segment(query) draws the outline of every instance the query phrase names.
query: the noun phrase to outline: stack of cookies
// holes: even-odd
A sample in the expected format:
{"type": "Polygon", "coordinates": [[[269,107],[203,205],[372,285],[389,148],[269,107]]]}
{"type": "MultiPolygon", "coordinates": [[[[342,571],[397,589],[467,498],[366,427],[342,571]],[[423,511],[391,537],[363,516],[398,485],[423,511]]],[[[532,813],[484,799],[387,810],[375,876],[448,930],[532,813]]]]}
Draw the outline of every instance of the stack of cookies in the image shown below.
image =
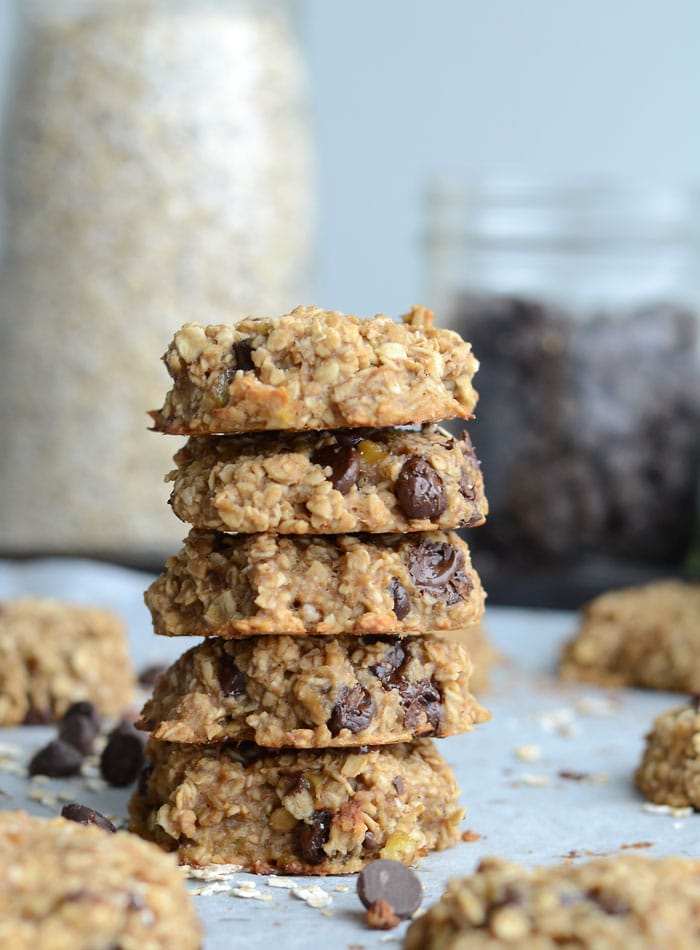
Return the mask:
{"type": "Polygon", "coordinates": [[[130,805],[132,830],[178,853],[182,862],[239,864],[257,872],[352,873],[379,856],[411,863],[424,854],[457,842],[461,817],[456,779],[429,737],[463,733],[489,717],[468,691],[472,663],[462,644],[435,634],[478,622],[485,598],[465,544],[451,529],[482,523],[486,508],[480,469],[467,437],[457,440],[434,423],[449,416],[469,417],[476,401],[471,379],[478,365],[469,346],[453,332],[433,329],[430,311],[416,307],[399,324],[382,315],[368,320],[307,307],[277,319],[247,319],[233,326],[184,325],[164,355],[173,383],[162,410],[152,413],[156,430],[191,437],[175,458],[171,503],[176,515],[193,526],[182,547],[145,594],[157,635],[205,637],[162,675],[142,713],[141,726],[151,732],[148,767],[130,805]]]}

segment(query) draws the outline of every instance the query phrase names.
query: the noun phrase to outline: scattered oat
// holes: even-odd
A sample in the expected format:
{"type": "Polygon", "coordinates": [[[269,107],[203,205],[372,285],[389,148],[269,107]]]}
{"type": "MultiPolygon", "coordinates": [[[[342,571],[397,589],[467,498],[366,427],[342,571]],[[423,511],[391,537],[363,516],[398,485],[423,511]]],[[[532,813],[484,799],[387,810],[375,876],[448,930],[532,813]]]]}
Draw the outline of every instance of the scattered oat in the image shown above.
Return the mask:
{"type": "Polygon", "coordinates": [[[190,890],[190,893],[195,896],[209,896],[215,894],[229,892],[231,889],[231,885],[224,882],[212,882],[190,890]]]}
{"type": "Polygon", "coordinates": [[[27,794],[27,796],[30,800],[34,801],[51,810],[56,810],[59,803],[56,795],[52,792],[44,791],[40,789],[30,789],[27,794]]]}
{"type": "Polygon", "coordinates": [[[0,759],[7,758],[16,758],[23,754],[17,745],[10,743],[0,743],[0,759]]]}
{"type": "Polygon", "coordinates": [[[619,699],[615,698],[603,696],[588,696],[580,698],[576,701],[575,706],[576,711],[579,715],[588,716],[609,716],[616,712],[620,705],[619,699]]]}
{"type": "Polygon", "coordinates": [[[547,776],[531,774],[526,773],[520,776],[519,781],[522,784],[537,787],[543,787],[548,785],[550,781],[547,776]]]}
{"type": "Polygon", "coordinates": [[[574,724],[576,713],[572,708],[567,707],[563,707],[540,715],[537,720],[540,726],[545,732],[557,734],[562,737],[569,738],[575,736],[578,731],[574,724]]]}
{"type": "Polygon", "coordinates": [[[299,885],[293,879],[276,877],[270,877],[267,881],[268,886],[276,888],[291,890],[299,885]]]}
{"type": "Polygon", "coordinates": [[[106,782],[102,779],[98,777],[92,777],[84,779],[83,785],[88,791],[97,792],[105,790],[108,787],[106,782]]]}
{"type": "Polygon", "coordinates": [[[294,887],[291,891],[292,895],[304,901],[310,906],[318,909],[326,907],[332,903],[332,899],[331,895],[318,885],[309,885],[307,886],[300,886],[294,887]]]}
{"type": "Polygon", "coordinates": [[[334,886],[334,891],[339,892],[347,892],[349,889],[348,885],[345,885],[339,884],[334,886]]]}
{"type": "Polygon", "coordinates": [[[187,878],[196,880],[211,881],[222,881],[241,871],[243,865],[233,864],[223,864],[219,865],[210,865],[202,866],[182,865],[181,869],[187,878]]]}
{"type": "Polygon", "coordinates": [[[673,807],[668,805],[645,802],[641,807],[643,811],[653,814],[666,815],[676,818],[689,816],[693,814],[693,810],[691,806],[673,807]]]}
{"type": "Polygon", "coordinates": [[[252,899],[266,902],[272,900],[272,894],[262,892],[252,887],[242,885],[230,888],[230,892],[232,896],[248,899],[252,899]]]}
{"type": "Polygon", "coordinates": [[[49,784],[53,780],[47,775],[38,773],[33,775],[29,776],[29,780],[32,785],[45,785],[49,784]]]}
{"type": "Polygon", "coordinates": [[[517,758],[524,761],[538,761],[541,757],[541,750],[539,746],[535,744],[527,744],[518,746],[514,749],[514,753],[517,758]]]}

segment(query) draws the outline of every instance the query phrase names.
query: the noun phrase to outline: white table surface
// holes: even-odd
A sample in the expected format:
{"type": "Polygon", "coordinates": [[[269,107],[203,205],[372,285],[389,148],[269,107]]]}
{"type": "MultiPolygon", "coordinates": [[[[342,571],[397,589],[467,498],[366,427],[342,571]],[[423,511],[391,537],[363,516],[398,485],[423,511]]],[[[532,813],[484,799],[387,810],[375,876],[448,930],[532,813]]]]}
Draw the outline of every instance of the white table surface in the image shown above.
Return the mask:
{"type": "MultiPolygon", "coordinates": [[[[595,854],[613,855],[631,846],[651,855],[676,854],[700,857],[700,820],[697,815],[650,811],[632,785],[631,775],[640,758],[644,735],[656,714],[683,699],[675,695],[634,690],[612,691],[559,683],[553,674],[559,647],[575,628],[576,618],[568,613],[491,607],[487,609],[486,627],[507,661],[495,672],[490,691],[482,698],[494,719],[473,733],[439,741],[441,751],[455,769],[468,813],[463,826],[479,835],[479,839],[424,858],[419,867],[427,904],[438,898],[448,877],[471,872],[482,856],[493,854],[530,864],[580,860],[595,854]],[[519,758],[525,745],[535,758],[519,758]],[[584,778],[561,777],[561,772],[577,773],[584,778]]],[[[325,910],[310,906],[286,890],[270,887],[266,879],[241,872],[230,883],[253,882],[265,900],[236,897],[230,892],[194,898],[206,928],[205,950],[225,950],[240,944],[250,950],[269,949],[272,940],[279,948],[333,947],[375,947],[401,942],[407,924],[385,934],[367,929],[355,890],[355,878],[304,878],[298,883],[320,885],[333,900],[325,910]]],[[[20,563],[0,561],[0,597],[35,594],[106,606],[121,614],[128,625],[135,667],[173,659],[195,641],[188,638],[169,639],[153,637],[141,594],[151,579],[145,574],[82,560],[49,560],[20,563]]],[[[61,808],[40,802],[43,793],[61,793],[108,814],[124,818],[129,790],[87,788],[83,778],[36,783],[13,771],[56,732],[51,726],[0,729],[0,808],[23,808],[36,815],[56,814],[61,808]],[[2,755],[8,749],[19,748],[19,755],[2,755]]]]}

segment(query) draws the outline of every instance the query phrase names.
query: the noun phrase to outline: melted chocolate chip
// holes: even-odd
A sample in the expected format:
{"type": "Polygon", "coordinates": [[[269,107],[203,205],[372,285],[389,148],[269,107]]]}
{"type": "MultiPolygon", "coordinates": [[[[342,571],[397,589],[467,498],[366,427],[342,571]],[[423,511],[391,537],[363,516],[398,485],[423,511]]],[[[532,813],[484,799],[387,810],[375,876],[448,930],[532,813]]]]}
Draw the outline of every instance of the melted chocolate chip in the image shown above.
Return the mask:
{"type": "Polygon", "coordinates": [[[148,786],[149,779],[154,769],[153,765],[149,762],[146,762],[139,771],[137,782],[137,793],[143,797],[147,796],[148,786]]]}
{"type": "Polygon", "coordinates": [[[319,810],[314,812],[310,823],[302,822],[297,827],[297,852],[302,860],[309,865],[319,865],[327,858],[323,848],[329,837],[332,815],[329,811],[319,810]]]}
{"type": "Polygon", "coordinates": [[[436,542],[423,539],[408,550],[408,565],[409,575],[419,590],[425,590],[440,596],[448,607],[467,597],[471,591],[473,586],[469,578],[463,573],[464,559],[463,553],[448,542],[436,542]]]}
{"type": "Polygon", "coordinates": [[[363,849],[371,854],[381,849],[381,845],[376,836],[373,832],[367,830],[363,840],[363,849]]]}
{"type": "Polygon", "coordinates": [[[112,732],[109,737],[100,759],[100,770],[103,777],[110,785],[117,787],[126,787],[136,780],[145,762],[144,740],[141,735],[128,720],[124,720],[112,732]]]}
{"type": "Polygon", "coordinates": [[[360,470],[359,454],[352,445],[342,444],[333,444],[323,446],[315,451],[311,457],[311,463],[325,467],[330,467],[331,471],[330,479],[334,489],[345,495],[352,487],[356,483],[360,470]]]}
{"type": "Polygon", "coordinates": [[[79,803],[69,803],[64,805],[61,811],[61,816],[69,820],[85,825],[94,825],[104,830],[112,833],[116,833],[116,827],[107,818],[97,811],[79,803]]]}
{"type": "Polygon", "coordinates": [[[392,579],[390,586],[390,593],[393,598],[393,609],[398,621],[403,620],[409,612],[411,608],[410,600],[405,589],[397,579],[392,579]]]}
{"type": "Polygon", "coordinates": [[[442,713],[441,694],[435,685],[427,678],[414,683],[402,682],[398,687],[404,712],[404,724],[408,729],[415,730],[424,717],[433,730],[437,731],[439,727],[442,713]]]}
{"type": "Polygon", "coordinates": [[[389,685],[392,676],[402,665],[405,659],[405,651],[399,639],[397,637],[388,649],[383,659],[378,663],[369,667],[370,670],[381,682],[385,686],[389,685]]]}
{"type": "Polygon", "coordinates": [[[252,338],[248,338],[237,342],[232,345],[232,352],[234,359],[234,366],[235,370],[250,371],[255,371],[255,365],[252,359],[252,355],[253,349],[251,343],[252,338]]]}
{"type": "Polygon", "coordinates": [[[285,790],[285,796],[294,796],[302,793],[310,788],[310,783],[304,774],[300,772],[292,774],[288,778],[288,784],[285,790]]]}
{"type": "Polygon", "coordinates": [[[355,734],[367,728],[373,719],[374,713],[374,703],[368,691],[358,683],[353,688],[343,687],[339,692],[339,697],[334,707],[328,723],[328,727],[332,735],[336,736],[345,727],[355,734]]]}
{"type": "Polygon", "coordinates": [[[75,747],[57,738],[38,751],[31,760],[28,767],[28,771],[30,775],[42,774],[51,777],[66,777],[78,774],[82,764],[83,756],[75,747]]]}
{"type": "Polygon", "coordinates": [[[225,697],[239,698],[246,693],[246,675],[239,669],[234,661],[228,654],[224,654],[221,658],[219,664],[218,672],[220,688],[225,697]]]}
{"type": "Polygon", "coordinates": [[[404,464],[395,482],[395,492],[399,505],[408,519],[437,519],[447,508],[447,498],[442,479],[426,459],[418,456],[411,456],[404,464]]]}
{"type": "Polygon", "coordinates": [[[402,919],[410,918],[421,905],[423,892],[421,882],[414,871],[397,861],[381,859],[370,863],[360,872],[357,882],[357,894],[363,905],[368,908],[378,900],[383,900],[390,904],[396,916],[402,919]]]}

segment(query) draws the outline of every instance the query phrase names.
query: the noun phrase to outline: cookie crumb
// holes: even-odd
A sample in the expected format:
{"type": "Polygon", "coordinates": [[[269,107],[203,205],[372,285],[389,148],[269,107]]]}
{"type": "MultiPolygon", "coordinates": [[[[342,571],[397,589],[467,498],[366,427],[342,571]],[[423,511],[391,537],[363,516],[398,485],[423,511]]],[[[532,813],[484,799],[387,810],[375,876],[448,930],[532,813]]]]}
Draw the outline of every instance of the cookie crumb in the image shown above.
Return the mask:
{"type": "Polygon", "coordinates": [[[392,906],[385,900],[379,898],[372,903],[367,911],[366,918],[368,926],[373,929],[384,930],[389,930],[395,928],[400,922],[400,918],[395,914],[392,906]]]}
{"type": "Polygon", "coordinates": [[[482,836],[470,829],[466,829],[461,836],[461,840],[465,842],[474,842],[480,840],[482,836]]]}
{"type": "Polygon", "coordinates": [[[538,761],[541,757],[541,750],[539,746],[535,744],[525,744],[516,747],[513,752],[517,758],[523,761],[538,761]]]}

